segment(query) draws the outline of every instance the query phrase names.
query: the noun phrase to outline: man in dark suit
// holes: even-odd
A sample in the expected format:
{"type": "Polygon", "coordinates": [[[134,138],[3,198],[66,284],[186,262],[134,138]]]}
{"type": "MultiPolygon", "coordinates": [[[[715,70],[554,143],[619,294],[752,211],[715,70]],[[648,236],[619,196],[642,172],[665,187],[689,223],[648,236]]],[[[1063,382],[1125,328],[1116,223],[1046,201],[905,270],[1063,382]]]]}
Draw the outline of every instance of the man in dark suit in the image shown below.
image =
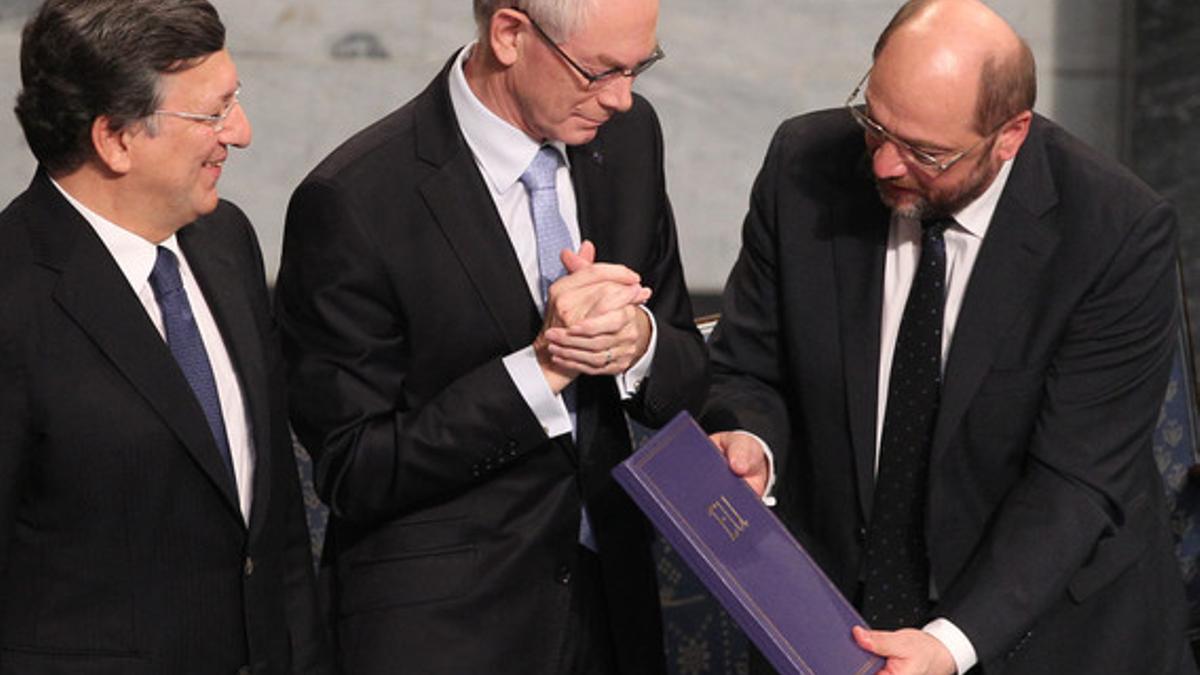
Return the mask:
{"type": "Polygon", "coordinates": [[[422,673],[654,673],[664,668],[649,526],[608,475],[631,450],[624,412],[653,427],[703,400],[708,373],[702,340],[693,327],[664,181],[661,131],[651,105],[631,92],[632,79],[662,56],[656,45],[657,1],[475,2],[480,38],[453,57],[421,95],[346,142],[302,181],[289,206],[276,306],[291,371],[292,419],[300,438],[316,458],[316,486],[333,511],[322,565],[336,618],[336,644],[343,670],[360,675],[394,672],[399,667],[422,673]]]}
{"type": "Polygon", "coordinates": [[[26,26],[21,47],[22,83],[15,110],[40,166],[30,186],[0,214],[0,548],[0,673],[18,675],[74,673],[125,675],[331,672],[330,653],[320,625],[308,538],[286,418],[285,377],[274,338],[260,252],[249,222],[236,207],[217,198],[216,183],[231,147],[248,146],[252,130],[237,98],[239,83],[217,12],[204,0],[48,0],[26,26]]]}
{"type": "Polygon", "coordinates": [[[1194,673],[1182,633],[1182,595],[1150,441],[1170,366],[1175,322],[1175,214],[1166,203],[1130,174],[1031,111],[1036,89],[1032,54],[1005,22],[976,0],[931,0],[904,4],[878,42],[871,71],[843,109],[796,117],[779,128],[755,185],[740,256],[725,289],[723,317],[713,339],[714,385],[705,419],[735,470],[762,491],[768,475],[761,442],[778,454],[780,511],[845,595],[853,599],[877,631],[854,629],[858,644],[888,658],[888,673],[1194,673]]]}

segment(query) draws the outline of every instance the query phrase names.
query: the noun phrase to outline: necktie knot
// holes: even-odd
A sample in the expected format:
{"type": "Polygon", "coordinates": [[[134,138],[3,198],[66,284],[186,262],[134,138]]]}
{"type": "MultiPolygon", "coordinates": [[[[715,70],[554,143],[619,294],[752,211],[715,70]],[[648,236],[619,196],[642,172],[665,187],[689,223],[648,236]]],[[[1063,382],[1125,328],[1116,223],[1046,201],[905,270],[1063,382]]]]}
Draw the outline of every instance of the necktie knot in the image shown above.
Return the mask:
{"type": "Polygon", "coordinates": [[[156,298],[160,300],[168,295],[178,292],[182,289],[182,282],[177,258],[171,250],[162,246],[158,246],[156,260],[149,279],[150,284],[156,298]]]}
{"type": "Polygon", "coordinates": [[[531,192],[555,188],[556,182],[556,175],[560,162],[560,154],[553,146],[542,146],[526,170],[520,177],[520,181],[527,190],[531,192]]]}
{"type": "Polygon", "coordinates": [[[927,240],[931,238],[941,237],[947,229],[957,223],[952,217],[940,217],[938,218],[933,218],[921,221],[923,239],[927,240]]]}

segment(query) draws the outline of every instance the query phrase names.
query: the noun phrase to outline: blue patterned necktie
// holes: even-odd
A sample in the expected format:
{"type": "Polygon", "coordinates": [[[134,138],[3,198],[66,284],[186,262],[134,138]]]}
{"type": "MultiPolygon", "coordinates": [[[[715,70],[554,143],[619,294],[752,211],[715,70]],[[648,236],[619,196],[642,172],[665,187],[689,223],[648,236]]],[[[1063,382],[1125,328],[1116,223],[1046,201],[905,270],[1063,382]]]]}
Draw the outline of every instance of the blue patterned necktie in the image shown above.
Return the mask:
{"type": "MultiPolygon", "coordinates": [[[[549,286],[567,273],[560,258],[562,249],[574,249],[570,233],[560,211],[557,197],[556,176],[561,156],[553,146],[542,146],[520,179],[528,194],[538,254],[540,296],[544,307],[547,300],[549,286]]],[[[579,542],[594,552],[598,549],[586,507],[581,507],[579,542]]],[[[575,388],[573,383],[562,392],[574,428],[576,422],[575,405],[575,388]]]]}
{"type": "Polygon", "coordinates": [[[542,146],[520,179],[529,196],[530,208],[537,245],[541,296],[543,303],[547,300],[549,286],[566,273],[559,254],[564,249],[574,249],[570,233],[559,209],[556,187],[556,175],[560,161],[560,153],[553,146],[542,146]]]}
{"type": "Polygon", "coordinates": [[[227,467],[233,476],[232,460],[215,380],[206,351],[180,276],[178,261],[173,251],[159,245],[155,263],[149,281],[162,314],[167,343],[204,413],[216,444],[227,467]]]}
{"type": "Polygon", "coordinates": [[[863,616],[873,628],[888,630],[918,626],[929,609],[929,566],[924,524],[932,436],[940,403],[942,339],[945,296],[946,255],[943,233],[954,220],[938,220],[923,224],[920,259],[901,319],[891,369],[876,484],[867,541],[867,563],[863,594],[863,616]]]}

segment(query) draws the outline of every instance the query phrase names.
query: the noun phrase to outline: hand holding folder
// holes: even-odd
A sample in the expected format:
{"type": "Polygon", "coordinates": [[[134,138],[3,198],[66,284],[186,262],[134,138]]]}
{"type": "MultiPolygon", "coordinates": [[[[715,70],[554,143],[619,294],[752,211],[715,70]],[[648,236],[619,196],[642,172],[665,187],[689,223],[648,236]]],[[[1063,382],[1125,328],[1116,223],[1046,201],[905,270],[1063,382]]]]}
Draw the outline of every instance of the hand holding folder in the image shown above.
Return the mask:
{"type": "Polygon", "coordinates": [[[687,412],[680,414],[612,472],[617,480],[779,673],[800,673],[808,675],[865,675],[878,672],[885,662],[857,645],[852,636],[851,627],[867,625],[771,511],[766,508],[751,488],[730,471],[723,456],[687,412]]]}

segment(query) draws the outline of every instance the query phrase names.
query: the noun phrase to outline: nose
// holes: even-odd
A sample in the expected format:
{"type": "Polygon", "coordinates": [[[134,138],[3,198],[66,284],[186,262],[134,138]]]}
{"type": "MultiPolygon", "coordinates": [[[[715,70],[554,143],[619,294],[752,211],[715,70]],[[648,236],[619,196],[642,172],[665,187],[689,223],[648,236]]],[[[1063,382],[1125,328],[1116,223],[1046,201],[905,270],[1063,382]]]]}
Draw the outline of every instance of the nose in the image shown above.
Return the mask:
{"type": "Polygon", "coordinates": [[[624,112],[632,108],[632,95],[633,77],[617,76],[612,81],[604,83],[604,87],[597,96],[597,102],[607,110],[614,112],[624,112]]]}
{"type": "Polygon", "coordinates": [[[224,125],[218,137],[222,143],[240,148],[244,148],[250,145],[252,138],[252,128],[247,114],[239,101],[234,106],[226,120],[224,125]]]}
{"type": "Polygon", "coordinates": [[[895,144],[887,140],[883,140],[871,150],[874,175],[880,179],[892,179],[902,177],[908,173],[908,168],[895,144]]]}

